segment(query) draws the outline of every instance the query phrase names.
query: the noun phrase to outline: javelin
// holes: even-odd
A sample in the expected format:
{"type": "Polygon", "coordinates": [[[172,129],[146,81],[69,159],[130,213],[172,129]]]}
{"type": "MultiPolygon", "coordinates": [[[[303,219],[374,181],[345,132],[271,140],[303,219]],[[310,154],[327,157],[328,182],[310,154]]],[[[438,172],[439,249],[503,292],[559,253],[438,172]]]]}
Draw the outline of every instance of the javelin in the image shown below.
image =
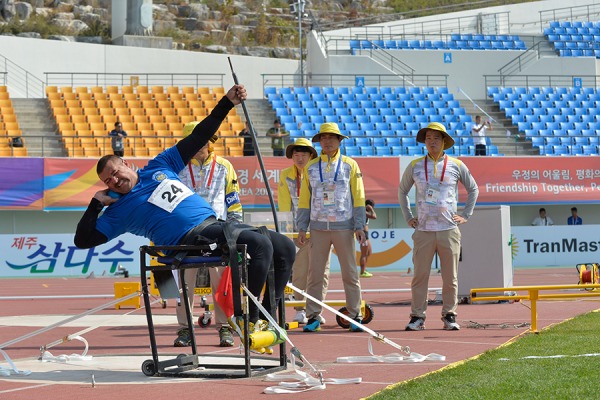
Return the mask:
{"type": "MultiPolygon", "coordinates": [[[[279,233],[279,226],[273,195],[271,190],[261,154],[260,149],[257,143],[257,138],[244,100],[241,100],[241,104],[246,120],[248,124],[249,130],[253,140],[253,146],[255,150],[261,170],[262,175],[264,180],[271,208],[273,215],[275,227],[275,231],[279,233]]],[[[228,61],[231,69],[233,79],[235,84],[237,85],[239,84],[237,76],[234,71],[230,57],[228,57],[228,61]]]]}

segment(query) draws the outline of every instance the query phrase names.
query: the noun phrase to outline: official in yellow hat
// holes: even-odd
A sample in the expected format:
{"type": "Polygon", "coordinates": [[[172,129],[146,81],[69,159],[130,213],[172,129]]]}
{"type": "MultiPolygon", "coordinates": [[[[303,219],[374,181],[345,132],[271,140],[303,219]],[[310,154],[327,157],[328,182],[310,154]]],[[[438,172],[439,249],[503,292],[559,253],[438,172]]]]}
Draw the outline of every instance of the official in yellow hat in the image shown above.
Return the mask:
{"type": "Polygon", "coordinates": [[[285,153],[287,158],[290,159],[292,158],[294,150],[297,149],[305,149],[309,151],[311,155],[310,159],[313,159],[317,157],[317,152],[314,148],[312,144],[308,139],[304,138],[298,138],[295,142],[290,144],[286,147],[286,151],[285,153]]]}
{"type": "Polygon", "coordinates": [[[433,122],[428,124],[425,128],[423,128],[418,131],[416,140],[420,143],[425,143],[426,133],[430,130],[441,132],[444,144],[443,149],[446,150],[453,146],[455,143],[454,139],[448,134],[444,125],[437,122],[433,122]]]}
{"type": "Polygon", "coordinates": [[[312,142],[315,143],[320,142],[320,135],[326,133],[331,134],[335,134],[341,137],[340,140],[342,139],[346,139],[349,137],[342,134],[337,124],[332,122],[327,122],[329,123],[325,123],[321,124],[319,131],[312,139],[312,142]]]}

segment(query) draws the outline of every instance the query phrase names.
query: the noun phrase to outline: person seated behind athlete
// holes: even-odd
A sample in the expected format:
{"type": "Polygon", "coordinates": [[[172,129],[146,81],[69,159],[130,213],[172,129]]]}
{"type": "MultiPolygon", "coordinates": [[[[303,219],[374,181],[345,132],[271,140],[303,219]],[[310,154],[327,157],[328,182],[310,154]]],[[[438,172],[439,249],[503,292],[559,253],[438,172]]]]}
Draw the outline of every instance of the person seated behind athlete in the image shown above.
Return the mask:
{"type": "MultiPolygon", "coordinates": [[[[103,244],[125,233],[131,233],[145,237],[157,245],[175,245],[194,244],[198,235],[222,243],[226,241],[224,231],[225,222],[216,220],[214,211],[206,201],[180,181],[177,175],[216,132],[230,110],[246,98],[246,91],[242,85],[236,85],[231,88],[207,117],[195,127],[192,133],[148,162],[147,166],[137,171],[129,167],[127,162],[115,155],[106,155],[99,160],[96,169],[99,178],[108,187],[95,193],[77,226],[74,243],[79,248],[89,248],[103,244]],[[109,190],[121,196],[117,198],[109,196],[109,190]]],[[[246,244],[251,261],[248,273],[248,290],[258,298],[266,281],[270,265],[274,263],[275,287],[275,301],[281,300],[295,257],[295,247],[291,239],[270,230],[268,236],[260,234],[250,226],[241,224],[234,226],[248,228],[240,232],[236,244],[246,244]]],[[[256,305],[250,302],[248,314],[252,330],[259,319],[259,311],[256,305]]],[[[263,304],[267,310],[271,310],[269,295],[264,297],[263,304]]],[[[241,334],[237,321],[232,321],[233,327],[241,334]]]]}
{"type": "MultiPolygon", "coordinates": [[[[236,223],[242,223],[242,206],[239,196],[239,188],[237,175],[231,163],[226,159],[215,154],[213,144],[218,140],[218,136],[213,136],[193,157],[183,170],[179,172],[179,177],[185,185],[196,192],[208,202],[215,212],[218,219],[236,223]]],[[[228,323],[228,316],[224,313],[219,304],[215,302],[214,307],[214,313],[219,336],[219,347],[230,347],[234,345],[234,339],[228,323]]],[[[185,282],[196,282],[197,275],[206,278],[209,274],[213,297],[217,292],[225,267],[211,267],[208,271],[189,268],[185,270],[185,282]]],[[[191,335],[187,325],[187,319],[184,305],[179,303],[176,309],[177,318],[180,328],[174,341],[174,347],[188,347],[191,343],[191,335]]],[[[199,122],[195,121],[186,124],[183,129],[183,137],[188,137],[199,122]]],[[[189,310],[193,310],[194,300],[194,293],[192,289],[188,293],[189,310]]]]}

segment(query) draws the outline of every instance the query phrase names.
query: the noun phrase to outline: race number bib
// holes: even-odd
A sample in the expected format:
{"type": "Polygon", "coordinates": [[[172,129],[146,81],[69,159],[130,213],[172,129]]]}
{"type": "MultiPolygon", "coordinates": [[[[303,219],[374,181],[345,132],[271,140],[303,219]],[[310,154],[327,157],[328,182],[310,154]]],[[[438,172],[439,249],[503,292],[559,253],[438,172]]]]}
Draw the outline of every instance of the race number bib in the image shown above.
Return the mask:
{"type": "Polygon", "coordinates": [[[180,181],[167,179],[162,181],[149,198],[148,202],[170,213],[186,198],[194,194],[191,189],[190,189],[180,181]]]}

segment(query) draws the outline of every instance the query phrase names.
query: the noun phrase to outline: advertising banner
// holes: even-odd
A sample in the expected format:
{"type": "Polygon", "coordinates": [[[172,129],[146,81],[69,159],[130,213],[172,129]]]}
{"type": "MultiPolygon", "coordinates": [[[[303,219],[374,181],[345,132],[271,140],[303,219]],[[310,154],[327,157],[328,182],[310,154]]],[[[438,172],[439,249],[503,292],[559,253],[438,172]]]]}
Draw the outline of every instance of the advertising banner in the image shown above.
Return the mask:
{"type": "MultiPolygon", "coordinates": [[[[461,157],[469,168],[479,187],[478,205],[498,205],[557,204],[564,203],[571,204],[580,203],[595,204],[600,203],[600,160],[595,157],[461,157]]],[[[460,184],[460,199],[466,199],[466,192],[460,184]]]]}
{"type": "Polygon", "coordinates": [[[89,276],[92,272],[96,276],[114,275],[118,270],[119,266],[126,268],[132,275],[139,274],[139,267],[140,263],[139,246],[150,244],[148,240],[138,236],[127,234],[100,246],[89,249],[79,249],[73,244],[74,234],[42,234],[38,235],[28,234],[14,234],[12,235],[0,235],[0,245],[4,249],[1,259],[0,278],[11,277],[58,277],[69,276],[82,277],[89,276]]]}

